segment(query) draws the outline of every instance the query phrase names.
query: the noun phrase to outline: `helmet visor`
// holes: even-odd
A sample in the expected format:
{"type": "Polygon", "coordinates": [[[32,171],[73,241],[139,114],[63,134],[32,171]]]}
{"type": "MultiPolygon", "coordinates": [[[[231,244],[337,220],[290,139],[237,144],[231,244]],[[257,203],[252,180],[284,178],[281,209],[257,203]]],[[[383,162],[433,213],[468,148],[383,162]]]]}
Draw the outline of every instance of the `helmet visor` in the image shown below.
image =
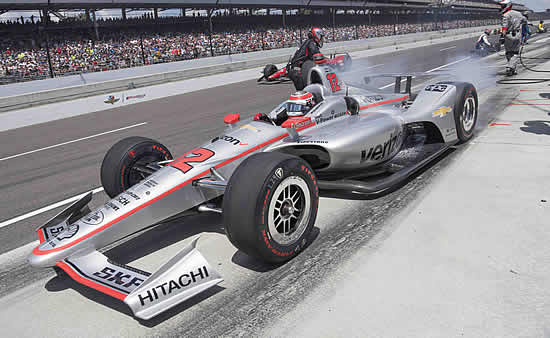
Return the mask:
{"type": "Polygon", "coordinates": [[[309,106],[295,103],[287,102],[286,107],[288,115],[290,116],[294,113],[295,114],[303,114],[308,112],[309,110],[309,106]]]}

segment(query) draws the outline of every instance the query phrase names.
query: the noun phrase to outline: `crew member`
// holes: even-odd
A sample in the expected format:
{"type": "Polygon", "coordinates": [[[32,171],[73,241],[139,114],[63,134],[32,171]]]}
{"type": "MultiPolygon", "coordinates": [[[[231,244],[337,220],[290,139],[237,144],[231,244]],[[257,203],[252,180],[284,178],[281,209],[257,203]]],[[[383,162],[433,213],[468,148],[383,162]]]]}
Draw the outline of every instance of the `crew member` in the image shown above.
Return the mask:
{"type": "Polygon", "coordinates": [[[488,40],[488,36],[489,36],[491,32],[489,29],[485,29],[484,33],[479,37],[476,43],[475,48],[476,49],[490,49],[491,47],[491,45],[489,41],[488,40]]]}
{"type": "Polygon", "coordinates": [[[538,25],[538,33],[543,33],[545,32],[544,21],[541,20],[538,25]]]}
{"type": "Polygon", "coordinates": [[[530,32],[528,20],[528,15],[529,15],[528,11],[524,11],[522,15],[526,18],[525,19],[522,23],[521,32],[522,30],[522,43],[524,44],[528,44],[527,40],[530,38],[530,32]]]}
{"type": "Polygon", "coordinates": [[[506,69],[506,75],[510,76],[517,74],[516,69],[518,60],[518,56],[521,43],[521,26],[525,19],[521,13],[512,9],[512,4],[511,0],[497,0],[501,7],[500,13],[502,14],[501,41],[504,45],[507,62],[506,69]]]}
{"type": "Polygon", "coordinates": [[[298,67],[302,68],[303,63],[308,60],[316,61],[320,61],[324,59],[324,57],[320,50],[324,42],[324,31],[319,28],[313,28],[308,34],[308,38],[300,47],[296,52],[291,60],[290,66],[288,70],[289,76],[297,90],[302,90],[307,84],[301,69],[299,70],[293,68],[298,67]]]}
{"type": "Polygon", "coordinates": [[[324,31],[320,28],[313,28],[308,34],[308,38],[300,47],[296,52],[292,58],[291,63],[296,66],[301,66],[302,63],[307,60],[313,60],[314,56],[321,54],[320,50],[324,43],[324,31]]]}

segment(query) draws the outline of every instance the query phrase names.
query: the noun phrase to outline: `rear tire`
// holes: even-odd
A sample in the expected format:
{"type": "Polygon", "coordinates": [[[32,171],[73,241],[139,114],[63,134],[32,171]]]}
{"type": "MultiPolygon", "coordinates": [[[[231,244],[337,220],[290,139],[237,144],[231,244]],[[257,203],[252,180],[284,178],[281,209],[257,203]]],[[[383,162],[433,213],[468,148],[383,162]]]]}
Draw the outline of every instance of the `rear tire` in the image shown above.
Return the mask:
{"type": "Polygon", "coordinates": [[[278,70],[276,66],[272,64],[269,64],[265,66],[263,71],[264,77],[266,81],[272,81],[269,77],[277,72],[278,70]]]}
{"type": "Polygon", "coordinates": [[[318,201],[319,197],[315,174],[309,165],[298,157],[280,153],[259,153],[249,157],[235,170],[228,183],[223,202],[223,217],[226,234],[235,247],[247,254],[268,263],[282,263],[293,258],[308,245],[312,229],[317,215],[318,201]]]}
{"type": "Polygon", "coordinates": [[[121,193],[148,176],[145,174],[136,170],[136,164],[143,165],[172,159],[173,158],[167,147],[156,141],[148,138],[135,136],[123,139],[112,146],[105,156],[102,163],[100,176],[102,185],[108,196],[112,198],[121,193]]]}
{"type": "Polygon", "coordinates": [[[463,82],[440,82],[443,84],[450,84],[456,86],[457,90],[457,94],[455,106],[453,110],[454,112],[455,124],[458,138],[461,143],[467,142],[469,140],[473,137],[478,115],[478,97],[476,89],[472,84],[463,82]]]}

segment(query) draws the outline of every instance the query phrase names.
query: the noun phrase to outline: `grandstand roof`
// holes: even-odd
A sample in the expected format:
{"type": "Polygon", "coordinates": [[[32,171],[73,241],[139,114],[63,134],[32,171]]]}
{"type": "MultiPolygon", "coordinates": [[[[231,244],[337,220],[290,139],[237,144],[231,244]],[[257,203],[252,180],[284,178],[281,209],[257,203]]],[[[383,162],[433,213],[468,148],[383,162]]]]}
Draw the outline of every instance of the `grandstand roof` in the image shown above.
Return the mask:
{"type": "MultiPolygon", "coordinates": [[[[326,8],[330,7],[342,9],[349,8],[404,7],[424,7],[439,3],[451,3],[456,8],[470,8],[490,10],[499,8],[496,3],[487,3],[482,0],[456,0],[452,1],[434,0],[279,0],[275,2],[267,0],[48,0],[20,0],[16,1],[0,0],[0,10],[34,10],[50,8],[55,10],[76,9],[135,8],[203,8],[214,7],[221,8],[226,7],[247,8],[251,7],[264,8],[326,8]]],[[[526,9],[522,4],[518,9],[526,9]]]]}
{"type": "MultiPolygon", "coordinates": [[[[279,0],[276,2],[265,0],[160,0],[156,1],[150,0],[42,0],[19,0],[15,2],[7,0],[0,0],[0,8],[12,10],[37,9],[49,8],[64,9],[103,8],[154,8],[211,7],[280,7],[290,7],[294,8],[305,7],[334,7],[341,8],[391,6],[391,2],[401,5],[405,2],[420,4],[426,4],[433,3],[435,0],[392,0],[388,1],[364,0],[279,0]]],[[[459,1],[462,5],[477,7],[483,4],[477,2],[469,1],[459,1]]]]}

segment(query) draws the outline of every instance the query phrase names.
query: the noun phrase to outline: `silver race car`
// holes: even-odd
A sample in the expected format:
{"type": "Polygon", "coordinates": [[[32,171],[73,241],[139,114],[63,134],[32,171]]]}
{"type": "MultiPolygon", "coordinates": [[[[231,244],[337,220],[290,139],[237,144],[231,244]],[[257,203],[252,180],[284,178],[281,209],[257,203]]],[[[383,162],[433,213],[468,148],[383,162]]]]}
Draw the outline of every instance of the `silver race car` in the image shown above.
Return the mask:
{"type": "Polygon", "coordinates": [[[477,90],[469,83],[443,82],[428,85],[415,95],[411,95],[412,74],[395,75],[395,92],[386,94],[369,91],[364,84],[347,86],[331,66],[317,65],[308,72],[308,85],[296,100],[306,99],[313,103],[306,110],[296,109],[293,102],[286,101],[269,113],[242,122],[238,113],[225,116],[226,130],[223,134],[175,159],[166,146],[148,138],[132,137],[117,142],[106,154],[101,167],[101,179],[105,192],[113,199],[93,212],[87,206],[92,197],[91,192],[38,229],[40,242],[28,259],[34,267],[59,267],[76,281],[124,301],[138,318],[148,319],[221,282],[220,276],[195,247],[196,240],[153,274],[112,261],[99,251],[106,246],[152,226],[191,212],[214,212],[222,214],[227,238],[242,252],[269,263],[280,263],[290,260],[307,246],[316,218],[320,193],[341,198],[372,198],[405,184],[408,177],[454,145],[472,138],[478,114],[477,90]]]}

